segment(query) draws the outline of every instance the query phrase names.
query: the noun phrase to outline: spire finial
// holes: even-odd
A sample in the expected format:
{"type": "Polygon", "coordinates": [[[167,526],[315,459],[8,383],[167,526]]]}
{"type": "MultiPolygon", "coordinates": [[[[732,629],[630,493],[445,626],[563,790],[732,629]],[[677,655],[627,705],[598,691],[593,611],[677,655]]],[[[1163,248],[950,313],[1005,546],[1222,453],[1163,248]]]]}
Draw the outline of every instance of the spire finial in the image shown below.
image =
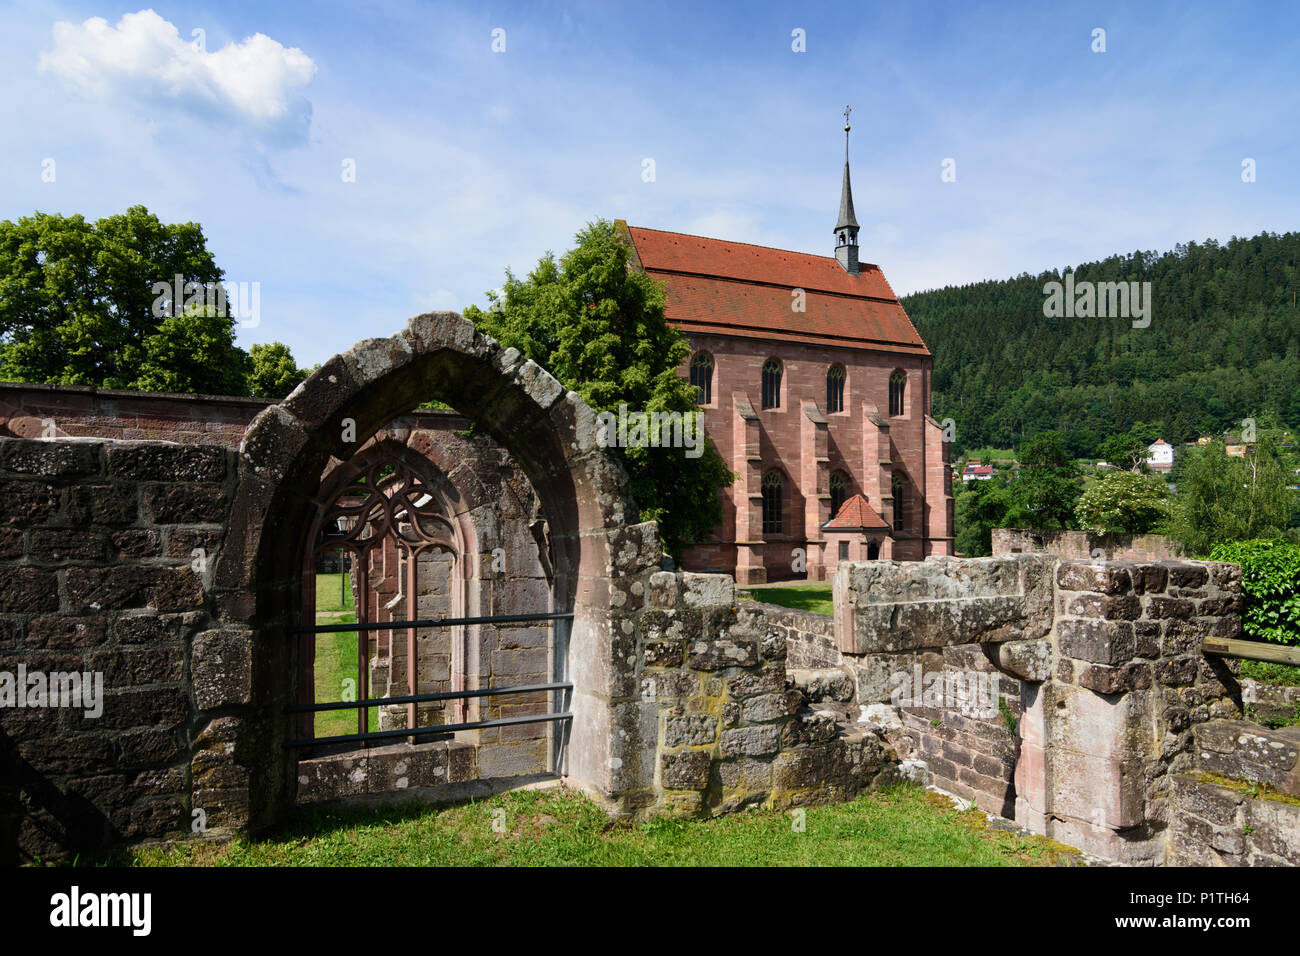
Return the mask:
{"type": "Polygon", "coordinates": [[[852,275],[857,275],[859,271],[857,242],[859,226],[855,216],[851,191],[849,161],[849,145],[850,117],[853,107],[847,103],[842,114],[845,121],[845,158],[841,199],[839,214],[835,230],[837,236],[836,257],[845,270],[852,275]]]}

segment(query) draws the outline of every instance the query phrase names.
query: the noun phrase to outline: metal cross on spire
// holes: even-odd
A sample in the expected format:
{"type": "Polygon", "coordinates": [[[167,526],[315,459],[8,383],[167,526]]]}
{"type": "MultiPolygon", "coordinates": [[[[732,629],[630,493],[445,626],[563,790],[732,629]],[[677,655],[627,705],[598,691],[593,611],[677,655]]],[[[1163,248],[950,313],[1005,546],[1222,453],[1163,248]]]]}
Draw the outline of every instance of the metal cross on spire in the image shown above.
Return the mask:
{"type": "Polygon", "coordinates": [[[853,109],[851,105],[847,104],[842,114],[844,118],[846,132],[849,128],[849,123],[850,115],[853,109]]]}
{"type": "Polygon", "coordinates": [[[843,115],[845,122],[844,130],[846,139],[845,144],[845,161],[847,166],[849,154],[849,142],[848,144],[850,125],[849,120],[853,107],[847,103],[842,115],[843,115]]]}

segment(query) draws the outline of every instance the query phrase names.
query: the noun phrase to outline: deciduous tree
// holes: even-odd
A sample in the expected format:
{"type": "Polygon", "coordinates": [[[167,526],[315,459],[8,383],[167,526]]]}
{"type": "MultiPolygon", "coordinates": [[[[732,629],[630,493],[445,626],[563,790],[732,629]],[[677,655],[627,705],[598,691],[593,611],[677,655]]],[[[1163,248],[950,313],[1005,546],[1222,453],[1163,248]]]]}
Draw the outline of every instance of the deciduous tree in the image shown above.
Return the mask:
{"type": "MultiPolygon", "coordinates": [[[[678,370],[689,354],[689,343],[666,319],[664,287],[646,274],[628,268],[630,250],[619,238],[612,223],[602,220],[587,225],[576,237],[577,245],[557,261],[549,252],[523,280],[508,271],[503,291],[489,296],[492,308],[467,307],[464,314],[483,330],[542,365],[596,410],[617,413],[622,403],[632,412],[697,412],[694,391],[678,370]]],[[[734,477],[710,442],[699,457],[687,457],[682,448],[640,447],[621,449],[642,518],[658,520],[665,548],[677,556],[688,545],[705,540],[722,519],[721,492],[734,477]]]]}

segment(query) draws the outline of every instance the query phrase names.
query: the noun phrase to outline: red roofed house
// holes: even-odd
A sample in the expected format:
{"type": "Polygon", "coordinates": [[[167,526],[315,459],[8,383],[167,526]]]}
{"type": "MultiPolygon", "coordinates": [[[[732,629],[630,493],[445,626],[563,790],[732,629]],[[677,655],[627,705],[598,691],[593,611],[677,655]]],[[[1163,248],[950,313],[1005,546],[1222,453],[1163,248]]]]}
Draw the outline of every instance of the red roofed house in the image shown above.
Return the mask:
{"type": "Polygon", "coordinates": [[[953,530],[950,468],[941,426],[929,416],[932,357],[878,266],[860,262],[848,167],[846,125],[846,159],[834,258],[616,224],[633,249],[632,265],[667,285],[667,318],[689,338],[693,353],[682,371],[698,388],[707,434],[738,478],[724,493],[724,521],[712,540],[685,554],[686,569],[730,572],[742,584],[801,577],[823,581],[841,558],[887,557],[918,560],[930,554],[952,554],[953,530]]]}

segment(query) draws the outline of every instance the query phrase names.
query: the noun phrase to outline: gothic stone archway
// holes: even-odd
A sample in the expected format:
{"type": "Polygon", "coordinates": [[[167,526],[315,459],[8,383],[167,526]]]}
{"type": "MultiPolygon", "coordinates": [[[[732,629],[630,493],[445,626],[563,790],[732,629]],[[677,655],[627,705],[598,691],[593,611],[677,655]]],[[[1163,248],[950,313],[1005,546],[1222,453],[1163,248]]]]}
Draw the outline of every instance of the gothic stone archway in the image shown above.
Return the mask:
{"type": "Polygon", "coordinates": [[[254,826],[271,820],[294,799],[294,758],[281,745],[291,729],[283,708],[294,700],[297,668],[295,642],[289,630],[297,613],[305,546],[324,468],[331,458],[346,459],[388,421],[429,399],[442,400],[479,424],[513,455],[532,483],[548,519],[554,563],[553,605],[575,613],[566,647],[573,717],[563,771],[568,779],[608,799],[641,784],[644,747],[636,735],[616,732],[623,712],[636,709],[636,681],[624,665],[631,628],[611,604],[611,579],[658,565],[661,553],[655,524],[629,525],[635,513],[621,464],[597,444],[594,413],[574,392],[568,392],[544,369],[501,346],[454,312],[419,315],[388,339],[367,339],[327,362],[284,401],[259,413],[243,439],[230,527],[216,567],[214,594],[224,626],[194,647],[196,668],[220,656],[249,661],[249,685],[217,695],[204,731],[193,764],[195,790],[248,789],[247,821],[254,826]]]}

